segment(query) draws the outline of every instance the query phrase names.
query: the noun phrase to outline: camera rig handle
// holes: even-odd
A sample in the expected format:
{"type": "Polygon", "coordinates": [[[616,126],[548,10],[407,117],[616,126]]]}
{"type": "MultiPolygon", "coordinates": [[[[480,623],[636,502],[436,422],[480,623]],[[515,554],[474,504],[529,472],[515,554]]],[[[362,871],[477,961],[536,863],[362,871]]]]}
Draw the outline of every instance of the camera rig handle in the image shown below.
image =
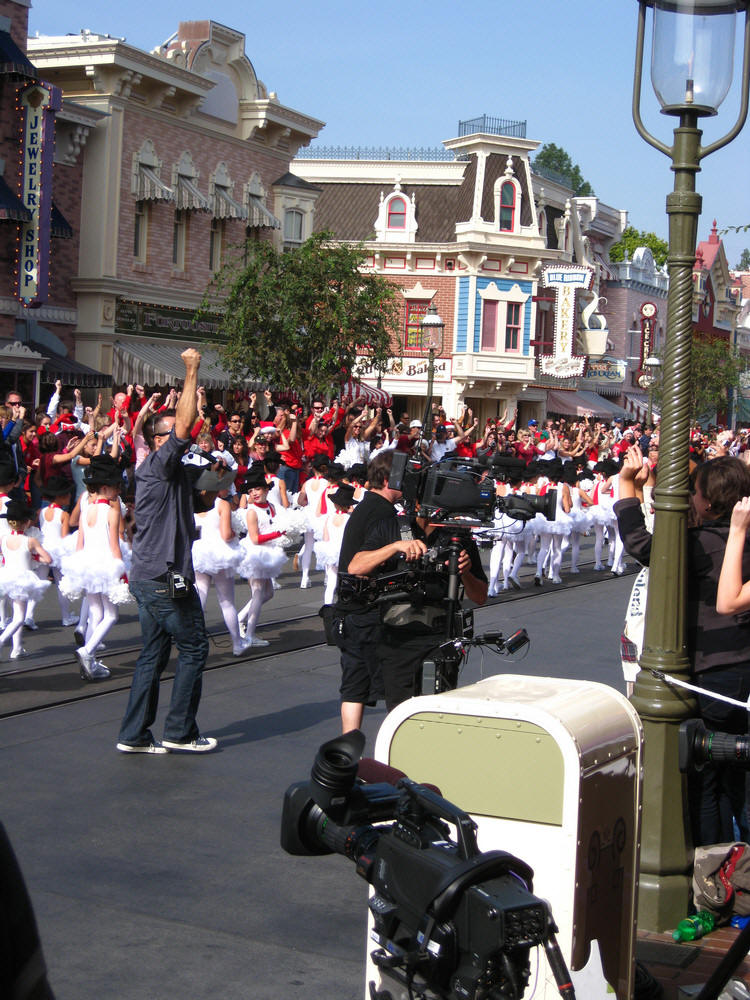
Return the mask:
{"type": "Polygon", "coordinates": [[[425,814],[444,820],[455,827],[459,858],[467,861],[480,854],[476,838],[477,825],[468,814],[434,792],[408,778],[402,778],[397,787],[408,793],[409,813],[404,819],[421,823],[425,814]]]}

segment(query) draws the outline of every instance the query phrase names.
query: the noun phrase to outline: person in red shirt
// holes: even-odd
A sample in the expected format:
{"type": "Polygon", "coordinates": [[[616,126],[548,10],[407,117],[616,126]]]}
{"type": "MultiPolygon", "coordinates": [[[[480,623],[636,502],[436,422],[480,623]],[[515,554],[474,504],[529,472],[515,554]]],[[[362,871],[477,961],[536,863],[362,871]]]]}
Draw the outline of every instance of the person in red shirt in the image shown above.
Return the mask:
{"type": "Polygon", "coordinates": [[[326,454],[332,462],[334,455],[333,428],[327,420],[314,414],[309,425],[309,429],[304,436],[304,453],[306,458],[311,461],[317,454],[326,454]]]}

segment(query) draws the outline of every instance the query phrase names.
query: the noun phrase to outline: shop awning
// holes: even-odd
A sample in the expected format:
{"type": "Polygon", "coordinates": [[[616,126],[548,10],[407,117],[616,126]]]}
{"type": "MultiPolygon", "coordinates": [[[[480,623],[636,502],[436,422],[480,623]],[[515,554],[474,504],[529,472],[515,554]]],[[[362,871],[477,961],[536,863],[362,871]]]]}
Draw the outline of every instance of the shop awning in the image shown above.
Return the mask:
{"type": "Polygon", "coordinates": [[[30,349],[37,352],[43,356],[42,375],[45,382],[53,383],[58,379],[66,386],[70,386],[78,388],[87,387],[92,388],[112,386],[112,377],[89,367],[73,359],[51,353],[49,348],[31,339],[28,343],[30,349]]]}
{"type": "Polygon", "coordinates": [[[379,407],[388,407],[392,405],[392,398],[389,393],[381,389],[358,380],[350,379],[341,386],[341,396],[355,398],[363,399],[368,406],[379,407]]]}
{"type": "Polygon", "coordinates": [[[266,228],[281,229],[281,222],[263,205],[259,197],[252,195],[248,195],[248,226],[255,228],[266,228]]]}
{"type": "Polygon", "coordinates": [[[0,75],[17,75],[33,80],[39,79],[37,70],[13,39],[8,31],[0,31],[0,75]]]}
{"type": "Polygon", "coordinates": [[[163,200],[173,202],[175,198],[175,193],[173,189],[163,182],[152,167],[139,162],[138,167],[136,201],[163,200]]]}
{"type": "Polygon", "coordinates": [[[73,238],[73,229],[57,206],[53,200],[51,211],[51,235],[56,238],[69,239],[73,238]]]}
{"type": "MultiPolygon", "coordinates": [[[[142,341],[116,341],[113,348],[113,381],[118,384],[139,384],[150,387],[157,386],[171,386],[183,381],[185,376],[185,367],[181,354],[187,345],[179,342],[153,343],[142,341]]],[[[196,345],[201,354],[201,361],[199,373],[199,384],[212,389],[227,389],[238,384],[232,379],[223,366],[216,350],[196,345]]],[[[265,387],[258,383],[247,381],[242,385],[256,389],[265,387]]]]}
{"type": "Polygon", "coordinates": [[[247,219],[248,215],[248,210],[234,199],[226,187],[216,184],[215,187],[213,211],[214,217],[219,218],[228,218],[247,219]]]}
{"type": "Polygon", "coordinates": [[[628,413],[622,408],[596,393],[582,390],[570,391],[552,390],[547,393],[547,413],[558,413],[573,416],[590,416],[601,419],[610,420],[620,416],[625,417],[628,413]]]}
{"type": "MultiPolygon", "coordinates": [[[[626,406],[626,412],[628,416],[640,422],[646,420],[648,415],[648,395],[625,394],[626,406]]],[[[660,418],[660,412],[652,405],[652,418],[660,418]]]]}
{"type": "Polygon", "coordinates": [[[31,220],[31,212],[24,206],[22,202],[9,186],[2,176],[0,176],[0,220],[9,220],[17,222],[26,222],[31,220]]]}

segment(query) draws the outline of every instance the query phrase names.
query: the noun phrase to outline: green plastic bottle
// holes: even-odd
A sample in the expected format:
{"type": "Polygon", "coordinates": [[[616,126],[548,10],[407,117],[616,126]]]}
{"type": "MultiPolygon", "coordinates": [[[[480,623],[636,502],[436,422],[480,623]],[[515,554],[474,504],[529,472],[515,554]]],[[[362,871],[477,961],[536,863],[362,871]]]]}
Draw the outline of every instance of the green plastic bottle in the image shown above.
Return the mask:
{"type": "Polygon", "coordinates": [[[697,940],[713,930],[715,926],[715,919],[712,913],[705,911],[699,911],[697,914],[683,919],[679,923],[677,927],[672,934],[674,940],[680,942],[697,940]]]}

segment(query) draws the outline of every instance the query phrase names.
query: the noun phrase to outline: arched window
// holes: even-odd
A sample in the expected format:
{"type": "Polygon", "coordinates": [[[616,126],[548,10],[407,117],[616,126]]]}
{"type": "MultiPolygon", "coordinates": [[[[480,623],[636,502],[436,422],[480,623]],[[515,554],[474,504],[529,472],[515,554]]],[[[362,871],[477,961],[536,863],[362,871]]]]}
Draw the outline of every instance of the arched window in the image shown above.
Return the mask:
{"type": "Polygon", "coordinates": [[[404,229],[406,226],[406,204],[403,198],[399,197],[391,199],[388,205],[387,226],[390,229],[404,229]]]}
{"type": "Polygon", "coordinates": [[[284,246],[288,248],[301,245],[303,241],[303,213],[295,209],[286,209],[284,216],[284,246]]]}
{"type": "Polygon", "coordinates": [[[499,230],[502,232],[513,232],[514,228],[516,197],[516,189],[514,184],[510,180],[502,184],[500,195],[499,230]]]}

